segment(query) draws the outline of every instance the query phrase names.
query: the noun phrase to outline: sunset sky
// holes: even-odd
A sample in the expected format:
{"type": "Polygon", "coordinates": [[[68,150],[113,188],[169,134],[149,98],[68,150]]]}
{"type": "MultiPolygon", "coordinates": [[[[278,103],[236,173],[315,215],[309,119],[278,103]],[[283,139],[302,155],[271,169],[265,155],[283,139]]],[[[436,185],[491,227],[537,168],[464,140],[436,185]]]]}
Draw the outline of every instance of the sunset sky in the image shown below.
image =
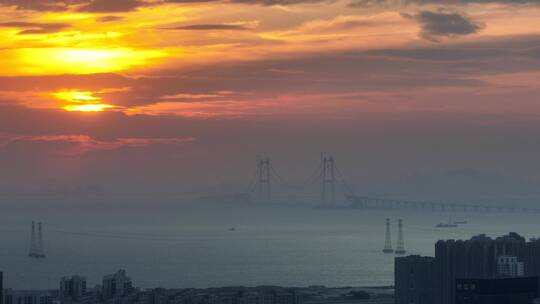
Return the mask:
{"type": "Polygon", "coordinates": [[[100,193],[119,195],[177,195],[241,189],[248,184],[257,155],[269,155],[282,172],[293,180],[307,176],[316,165],[321,151],[335,154],[351,183],[368,194],[398,197],[415,195],[437,199],[456,195],[486,197],[502,193],[519,198],[539,195],[540,166],[537,160],[540,155],[540,0],[131,0],[0,0],[0,187],[4,196],[85,195],[100,193]]]}

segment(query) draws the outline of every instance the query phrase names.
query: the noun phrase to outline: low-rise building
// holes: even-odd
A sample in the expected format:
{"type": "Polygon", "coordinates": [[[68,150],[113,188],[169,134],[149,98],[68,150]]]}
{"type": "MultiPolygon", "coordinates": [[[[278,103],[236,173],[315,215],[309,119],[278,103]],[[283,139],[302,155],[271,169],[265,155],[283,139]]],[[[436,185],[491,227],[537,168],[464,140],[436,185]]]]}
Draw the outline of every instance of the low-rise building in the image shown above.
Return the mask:
{"type": "Polygon", "coordinates": [[[57,297],[57,293],[50,291],[15,291],[10,289],[6,289],[4,296],[4,304],[52,304],[57,297]]]}
{"type": "Polygon", "coordinates": [[[455,301],[456,304],[530,304],[539,295],[538,284],[539,286],[538,277],[515,277],[511,278],[496,278],[464,279],[457,279],[455,283],[455,292],[456,296],[455,301]]]}

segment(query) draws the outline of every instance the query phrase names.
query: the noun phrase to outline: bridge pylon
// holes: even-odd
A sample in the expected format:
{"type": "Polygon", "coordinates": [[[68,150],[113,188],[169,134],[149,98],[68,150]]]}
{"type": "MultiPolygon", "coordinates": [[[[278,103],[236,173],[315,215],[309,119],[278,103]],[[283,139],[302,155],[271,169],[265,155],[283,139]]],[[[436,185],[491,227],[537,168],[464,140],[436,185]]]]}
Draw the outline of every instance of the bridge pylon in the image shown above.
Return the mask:
{"type": "Polygon", "coordinates": [[[263,158],[258,161],[257,168],[257,178],[258,200],[261,202],[266,202],[270,201],[271,193],[270,162],[270,158],[263,158]]]}
{"type": "Polygon", "coordinates": [[[32,222],[31,229],[31,240],[30,244],[29,257],[38,259],[45,258],[46,256],[44,252],[43,241],[42,223],[40,221],[37,226],[38,226],[37,237],[36,236],[36,224],[33,220],[32,222]]]}
{"type": "Polygon", "coordinates": [[[335,161],[333,156],[326,156],[324,153],[321,158],[322,174],[322,193],[321,193],[323,205],[335,205],[335,161]]]}
{"type": "Polygon", "coordinates": [[[404,244],[403,233],[403,223],[402,219],[399,219],[398,222],[398,243],[395,252],[396,254],[401,255],[405,254],[406,252],[404,244]]]}
{"type": "Polygon", "coordinates": [[[391,240],[390,223],[390,219],[386,219],[386,224],[385,241],[385,245],[383,251],[383,253],[393,253],[394,251],[392,247],[391,240]]]}

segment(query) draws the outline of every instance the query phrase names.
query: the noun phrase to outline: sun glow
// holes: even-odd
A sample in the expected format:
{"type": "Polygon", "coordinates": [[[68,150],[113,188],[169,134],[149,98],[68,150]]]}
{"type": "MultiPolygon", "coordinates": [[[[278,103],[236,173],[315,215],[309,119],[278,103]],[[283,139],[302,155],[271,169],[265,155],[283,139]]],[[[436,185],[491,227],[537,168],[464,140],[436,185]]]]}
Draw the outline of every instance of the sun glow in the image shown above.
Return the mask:
{"type": "Polygon", "coordinates": [[[59,99],[72,102],[88,102],[99,101],[102,99],[99,97],[93,96],[93,93],[88,91],[63,91],[61,92],[53,93],[54,96],[59,99]]]}
{"type": "Polygon", "coordinates": [[[56,98],[63,101],[68,102],[68,103],[61,106],[64,110],[71,112],[101,112],[110,109],[114,108],[114,106],[109,104],[103,103],[101,97],[94,96],[95,93],[87,91],[62,91],[51,94],[56,98]]]}
{"type": "Polygon", "coordinates": [[[65,110],[71,112],[101,112],[107,109],[114,108],[114,106],[106,104],[86,104],[82,105],[67,105],[62,108],[65,110]]]}
{"type": "Polygon", "coordinates": [[[84,74],[123,71],[136,66],[140,66],[148,64],[159,58],[166,57],[165,51],[149,50],[136,50],[128,48],[97,49],[77,48],[33,48],[31,49],[21,49],[17,51],[17,65],[13,67],[15,74],[23,73],[34,74],[58,74],[69,73],[84,74]]]}

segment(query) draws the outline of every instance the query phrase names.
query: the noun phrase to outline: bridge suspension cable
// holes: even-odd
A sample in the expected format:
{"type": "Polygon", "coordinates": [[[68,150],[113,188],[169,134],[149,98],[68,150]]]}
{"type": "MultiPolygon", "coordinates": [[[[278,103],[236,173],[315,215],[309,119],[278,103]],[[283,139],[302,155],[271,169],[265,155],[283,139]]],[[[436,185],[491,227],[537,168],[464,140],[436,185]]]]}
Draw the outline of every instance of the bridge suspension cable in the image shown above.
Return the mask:
{"type": "Polygon", "coordinates": [[[247,193],[251,193],[254,192],[257,186],[257,182],[258,170],[255,170],[253,174],[249,184],[247,188],[247,193]]]}
{"type": "Polygon", "coordinates": [[[321,175],[321,165],[319,164],[314,173],[313,173],[301,182],[299,183],[291,183],[286,181],[279,173],[271,163],[270,167],[272,175],[280,185],[288,188],[297,189],[305,188],[314,184],[320,179],[321,175]]]}
{"type": "Polygon", "coordinates": [[[347,195],[354,195],[355,191],[353,189],[350,185],[345,178],[343,173],[342,172],[339,168],[339,166],[335,165],[335,169],[337,173],[342,186],[343,186],[347,195]]]}
{"type": "Polygon", "coordinates": [[[248,193],[258,192],[258,197],[260,201],[270,201],[270,185],[273,183],[281,187],[291,190],[296,190],[307,189],[315,185],[320,183],[322,188],[322,199],[323,205],[333,205],[335,192],[336,183],[344,189],[345,194],[352,195],[354,192],[345,178],[341,170],[335,164],[334,157],[323,154],[320,162],[313,172],[304,179],[298,182],[291,182],[285,179],[271,162],[269,158],[259,159],[257,165],[257,169],[248,187],[248,193]]]}

